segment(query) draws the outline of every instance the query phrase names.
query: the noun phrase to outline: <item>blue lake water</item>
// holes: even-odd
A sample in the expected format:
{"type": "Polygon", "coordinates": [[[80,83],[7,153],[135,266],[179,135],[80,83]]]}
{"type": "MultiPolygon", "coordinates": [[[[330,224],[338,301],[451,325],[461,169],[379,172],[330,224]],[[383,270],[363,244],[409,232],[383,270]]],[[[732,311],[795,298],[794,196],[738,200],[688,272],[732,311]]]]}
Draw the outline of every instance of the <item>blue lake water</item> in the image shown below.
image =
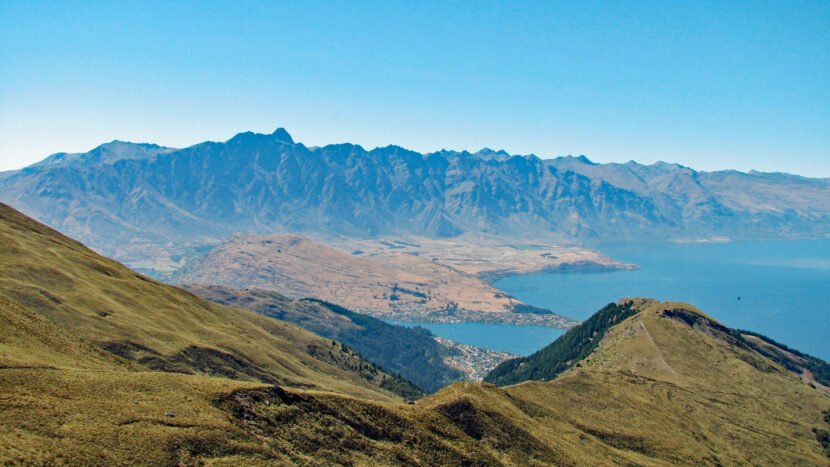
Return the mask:
{"type": "Polygon", "coordinates": [[[542,274],[511,277],[497,281],[494,285],[529,304],[546,308],[581,321],[608,303],[624,297],[644,296],[658,299],[689,302],[727,326],[759,332],[793,348],[830,361],[830,240],[808,241],[743,242],[698,244],[604,245],[599,250],[617,259],[636,264],[642,270],[595,273],[542,274]]]}
{"type": "Polygon", "coordinates": [[[547,345],[563,334],[564,330],[540,326],[512,325],[477,323],[419,323],[388,321],[390,323],[409,327],[420,326],[429,330],[435,335],[464,344],[522,355],[528,355],[547,345]]]}

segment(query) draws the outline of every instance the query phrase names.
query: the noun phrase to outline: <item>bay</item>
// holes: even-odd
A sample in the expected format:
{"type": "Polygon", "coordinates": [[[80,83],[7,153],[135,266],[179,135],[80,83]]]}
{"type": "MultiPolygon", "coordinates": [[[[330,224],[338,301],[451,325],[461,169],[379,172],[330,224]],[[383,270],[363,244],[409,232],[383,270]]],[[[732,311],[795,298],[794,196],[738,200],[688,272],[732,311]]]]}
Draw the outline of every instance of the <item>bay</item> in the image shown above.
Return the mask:
{"type": "Polygon", "coordinates": [[[578,320],[584,320],[609,302],[615,302],[621,298],[639,296],[690,303],[727,326],[759,332],[791,347],[826,360],[830,359],[830,240],[787,241],[678,244],[674,243],[648,244],[601,245],[599,250],[617,259],[638,265],[641,270],[592,273],[571,273],[537,274],[511,277],[497,281],[494,286],[532,305],[542,307],[578,320]]]}
{"type": "Polygon", "coordinates": [[[494,350],[508,352],[519,355],[528,355],[549,344],[565,332],[563,330],[541,326],[493,324],[472,322],[454,323],[433,323],[386,321],[389,323],[409,327],[419,326],[430,330],[434,335],[464,344],[494,350]]]}

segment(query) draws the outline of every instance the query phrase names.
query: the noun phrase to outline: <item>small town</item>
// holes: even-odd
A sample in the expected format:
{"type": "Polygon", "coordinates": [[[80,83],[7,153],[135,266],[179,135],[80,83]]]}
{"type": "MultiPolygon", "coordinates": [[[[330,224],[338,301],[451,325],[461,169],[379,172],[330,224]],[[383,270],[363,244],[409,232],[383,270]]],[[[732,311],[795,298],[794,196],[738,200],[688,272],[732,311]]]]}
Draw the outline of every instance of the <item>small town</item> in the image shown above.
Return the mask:
{"type": "Polygon", "coordinates": [[[468,379],[476,382],[480,381],[494,368],[504,361],[518,357],[520,356],[510,353],[497,351],[466,345],[436,336],[435,339],[438,343],[447,348],[454,354],[444,358],[444,362],[450,366],[459,369],[468,374],[468,379]]]}
{"type": "Polygon", "coordinates": [[[493,324],[528,325],[551,327],[561,329],[569,329],[579,324],[580,322],[564,316],[552,313],[548,314],[521,313],[511,312],[489,312],[461,309],[449,309],[436,311],[408,303],[394,305],[394,310],[382,311],[363,309],[355,311],[380,319],[395,321],[431,323],[448,323],[475,322],[493,324]]]}

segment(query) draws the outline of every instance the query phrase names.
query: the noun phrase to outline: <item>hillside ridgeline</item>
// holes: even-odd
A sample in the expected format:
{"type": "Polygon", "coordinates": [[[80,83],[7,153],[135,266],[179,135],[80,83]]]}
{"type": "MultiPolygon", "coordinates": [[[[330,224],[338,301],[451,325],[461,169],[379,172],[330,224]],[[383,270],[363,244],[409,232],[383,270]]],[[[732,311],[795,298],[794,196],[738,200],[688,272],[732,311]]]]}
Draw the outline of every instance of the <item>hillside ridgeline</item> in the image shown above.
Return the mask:
{"type": "Polygon", "coordinates": [[[385,369],[396,373],[427,391],[432,392],[464,378],[464,373],[443,363],[448,350],[437,343],[432,334],[424,328],[410,328],[392,325],[371,317],[353,312],[341,307],[314,299],[292,300],[271,291],[260,289],[250,289],[240,290],[222,286],[184,285],[185,289],[205,299],[233,307],[249,309],[258,313],[291,323],[322,336],[342,342],[358,352],[368,360],[378,364],[385,369]]]}
{"type": "MultiPolygon", "coordinates": [[[[585,362],[601,343],[608,345],[603,339],[608,331],[622,322],[644,310],[667,306],[653,300],[641,299],[624,299],[607,305],[584,322],[568,331],[552,343],[529,356],[505,361],[489,373],[484,380],[493,384],[504,385],[516,384],[526,381],[549,381],[566,371],[585,362]]],[[[748,331],[731,329],[718,323],[695,309],[684,304],[676,310],[662,310],[663,315],[682,320],[695,329],[725,341],[732,345],[764,356],[782,367],[807,380],[830,387],[830,364],[822,360],[789,348],[765,336],[748,331]]]]}
{"type": "Polygon", "coordinates": [[[551,380],[576,364],[589,355],[597,346],[608,330],[639,311],[633,301],[625,301],[618,304],[610,304],[600,310],[584,322],[570,329],[552,343],[529,356],[506,361],[496,367],[485,377],[484,381],[499,385],[508,385],[530,380],[545,381],[551,380]]]}
{"type": "Polygon", "coordinates": [[[222,306],[199,298],[183,290],[155,282],[95,253],[78,243],[0,203],[0,293],[15,307],[46,320],[61,330],[147,369],[188,374],[202,374],[270,384],[334,391],[373,399],[396,400],[396,396],[383,388],[393,389],[409,397],[418,397],[419,391],[410,384],[364,360],[352,350],[292,325],[248,311],[222,306]]]}

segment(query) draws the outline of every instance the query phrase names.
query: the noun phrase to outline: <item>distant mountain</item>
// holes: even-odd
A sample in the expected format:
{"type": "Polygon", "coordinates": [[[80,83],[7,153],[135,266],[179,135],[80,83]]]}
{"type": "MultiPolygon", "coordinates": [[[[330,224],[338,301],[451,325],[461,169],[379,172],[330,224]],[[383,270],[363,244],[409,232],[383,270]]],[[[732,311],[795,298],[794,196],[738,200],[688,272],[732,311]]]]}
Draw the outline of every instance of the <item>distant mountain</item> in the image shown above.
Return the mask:
{"type": "Polygon", "coordinates": [[[272,134],[240,133],[224,143],[208,142],[177,150],[150,145],[113,142],[85,154],[57,155],[21,170],[0,174],[0,200],[76,237],[105,253],[126,261],[170,261],[235,233],[314,232],[362,237],[395,234],[447,237],[470,231],[526,238],[543,236],[587,241],[721,238],[754,239],[822,237],[830,236],[830,181],[783,174],[698,171],[674,164],[593,164],[586,157],[545,159],[485,149],[477,153],[446,151],[422,154],[394,146],[368,150],[349,143],[310,148],[295,142],[283,128],[272,134]]]}
{"type": "Polygon", "coordinates": [[[101,145],[86,153],[58,153],[50,156],[45,159],[29,166],[39,168],[48,168],[102,164],[112,164],[120,160],[144,160],[153,158],[158,155],[173,152],[177,149],[144,143],[139,144],[115,140],[101,145]]]}

